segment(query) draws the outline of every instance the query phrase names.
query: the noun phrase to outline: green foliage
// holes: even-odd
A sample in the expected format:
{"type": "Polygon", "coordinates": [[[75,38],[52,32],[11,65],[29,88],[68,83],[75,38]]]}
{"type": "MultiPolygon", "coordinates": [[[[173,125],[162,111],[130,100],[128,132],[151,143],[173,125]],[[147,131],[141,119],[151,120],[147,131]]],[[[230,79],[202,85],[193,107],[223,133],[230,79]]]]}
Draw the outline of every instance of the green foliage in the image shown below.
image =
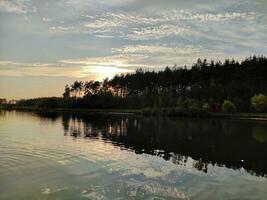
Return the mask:
{"type": "Polygon", "coordinates": [[[210,112],[211,110],[211,108],[209,104],[207,103],[206,103],[202,106],[202,110],[206,112],[210,112]]]}
{"type": "Polygon", "coordinates": [[[233,102],[229,101],[230,100],[225,100],[223,103],[222,108],[222,112],[229,113],[237,112],[236,111],[236,107],[233,102]]]}
{"type": "Polygon", "coordinates": [[[3,105],[6,104],[7,104],[7,100],[5,99],[0,99],[0,107],[1,109],[3,105]]]}
{"type": "Polygon", "coordinates": [[[176,107],[179,108],[185,108],[186,106],[185,102],[180,98],[178,98],[176,102],[176,107]]]}
{"type": "MultiPolygon", "coordinates": [[[[74,98],[77,98],[77,96],[80,96],[84,87],[84,83],[81,81],[76,81],[72,84],[74,85],[71,85],[70,92],[74,98]]],[[[66,88],[65,89],[66,91],[66,88]]]]}
{"type": "Polygon", "coordinates": [[[65,99],[69,99],[70,98],[71,90],[69,86],[67,84],[65,87],[65,92],[63,94],[63,98],[65,99]]]}
{"type": "Polygon", "coordinates": [[[38,98],[25,100],[21,100],[17,102],[16,106],[30,107],[41,108],[39,109],[54,108],[60,108],[65,106],[63,106],[63,102],[64,102],[62,98],[54,97],[48,97],[46,98],[38,98]]]}
{"type": "Polygon", "coordinates": [[[208,113],[200,109],[189,110],[185,108],[177,107],[175,108],[157,108],[159,109],[151,108],[146,108],[142,110],[142,114],[147,115],[161,115],[172,116],[189,117],[206,116],[208,116],[208,113]]]}
{"type": "Polygon", "coordinates": [[[267,96],[262,94],[257,94],[259,95],[254,95],[251,99],[251,107],[257,111],[258,112],[266,112],[267,110],[267,96]]]}
{"type": "Polygon", "coordinates": [[[200,103],[195,99],[188,99],[184,102],[186,102],[186,108],[191,111],[194,111],[201,110],[200,105],[200,103]]]}

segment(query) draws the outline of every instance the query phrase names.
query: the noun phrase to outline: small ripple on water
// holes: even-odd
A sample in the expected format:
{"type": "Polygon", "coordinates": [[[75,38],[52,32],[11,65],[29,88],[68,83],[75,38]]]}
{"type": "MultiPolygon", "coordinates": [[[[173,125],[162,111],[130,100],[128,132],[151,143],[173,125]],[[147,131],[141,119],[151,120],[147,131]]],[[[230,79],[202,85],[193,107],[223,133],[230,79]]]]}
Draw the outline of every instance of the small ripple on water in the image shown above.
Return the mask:
{"type": "Polygon", "coordinates": [[[8,148],[2,148],[1,146],[0,153],[0,159],[1,167],[0,171],[2,175],[11,174],[15,172],[19,172],[20,170],[24,170],[28,171],[33,168],[37,169],[43,167],[48,168],[56,163],[63,165],[69,164],[77,162],[76,157],[69,153],[64,152],[58,149],[50,149],[39,147],[30,147],[25,148],[21,147],[21,148],[9,146],[8,148]]]}
{"type": "Polygon", "coordinates": [[[115,199],[127,199],[131,198],[136,199],[136,198],[149,199],[178,199],[189,200],[189,197],[182,191],[176,187],[172,186],[165,186],[158,183],[152,182],[143,182],[133,181],[127,180],[129,181],[114,181],[113,184],[108,184],[104,186],[98,187],[100,186],[84,186],[76,187],[54,188],[44,188],[41,190],[42,194],[47,195],[52,195],[59,198],[62,193],[67,193],[67,191],[70,191],[78,196],[86,198],[93,200],[104,199],[110,199],[111,196],[115,199]]]}

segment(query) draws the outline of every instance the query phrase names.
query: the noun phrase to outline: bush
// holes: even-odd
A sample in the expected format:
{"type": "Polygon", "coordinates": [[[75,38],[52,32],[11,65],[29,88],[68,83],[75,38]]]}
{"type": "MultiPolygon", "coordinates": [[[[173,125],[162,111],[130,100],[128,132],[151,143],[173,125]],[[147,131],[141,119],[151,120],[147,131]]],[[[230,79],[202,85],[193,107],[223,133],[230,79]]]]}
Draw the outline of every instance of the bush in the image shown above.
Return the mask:
{"type": "Polygon", "coordinates": [[[184,109],[186,106],[184,101],[180,98],[178,98],[176,103],[176,107],[180,109],[184,109]]]}
{"type": "Polygon", "coordinates": [[[186,99],[187,109],[190,111],[196,111],[200,110],[200,106],[199,101],[198,101],[194,99],[188,99],[187,101],[186,99]]]}
{"type": "Polygon", "coordinates": [[[259,95],[254,95],[251,99],[251,106],[255,111],[259,112],[263,112],[267,111],[267,96],[262,94],[257,94],[259,95]]]}
{"type": "Polygon", "coordinates": [[[171,109],[170,114],[170,115],[175,116],[185,116],[187,112],[185,108],[179,107],[178,107],[171,109]]]}
{"type": "Polygon", "coordinates": [[[211,110],[211,108],[209,104],[207,103],[206,103],[202,106],[202,110],[206,112],[210,112],[211,110]]]}
{"type": "Polygon", "coordinates": [[[142,114],[147,115],[156,115],[159,111],[160,113],[160,109],[158,108],[159,109],[155,108],[145,108],[143,109],[142,110],[142,114]]]}
{"type": "Polygon", "coordinates": [[[230,100],[225,100],[223,103],[222,108],[222,112],[229,113],[237,112],[236,111],[236,107],[233,102],[229,101],[230,100]]]}

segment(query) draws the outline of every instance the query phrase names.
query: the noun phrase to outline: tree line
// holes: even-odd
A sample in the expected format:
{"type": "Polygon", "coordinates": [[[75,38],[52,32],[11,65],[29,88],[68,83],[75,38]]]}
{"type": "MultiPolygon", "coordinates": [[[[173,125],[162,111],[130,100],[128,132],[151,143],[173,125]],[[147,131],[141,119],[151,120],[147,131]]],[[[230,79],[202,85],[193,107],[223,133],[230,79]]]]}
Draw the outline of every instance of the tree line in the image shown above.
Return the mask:
{"type": "Polygon", "coordinates": [[[70,85],[66,85],[62,98],[43,98],[18,101],[18,105],[28,106],[49,107],[78,108],[91,108],[104,109],[129,108],[134,109],[147,108],[158,109],[171,108],[189,110],[199,110],[212,111],[217,105],[219,111],[231,112],[266,111],[267,107],[267,77],[267,58],[263,56],[255,56],[244,59],[242,62],[227,59],[223,62],[217,61],[218,62],[198,59],[197,62],[190,67],[167,67],[161,71],[137,69],[135,73],[131,73],[116,75],[111,79],[105,79],[102,81],[76,81],[70,85]]]}

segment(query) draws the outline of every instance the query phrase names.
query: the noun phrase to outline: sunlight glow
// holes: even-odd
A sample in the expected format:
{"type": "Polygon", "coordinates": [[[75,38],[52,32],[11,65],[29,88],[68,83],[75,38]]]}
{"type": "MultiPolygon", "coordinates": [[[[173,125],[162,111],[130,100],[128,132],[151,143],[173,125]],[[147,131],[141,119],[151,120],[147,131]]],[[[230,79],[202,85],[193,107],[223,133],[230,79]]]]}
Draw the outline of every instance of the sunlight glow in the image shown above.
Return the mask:
{"type": "Polygon", "coordinates": [[[82,73],[87,74],[96,74],[100,80],[101,79],[106,77],[110,78],[117,74],[125,73],[129,73],[134,71],[126,68],[122,68],[110,66],[86,66],[88,67],[84,67],[84,70],[83,68],[82,73]]]}

